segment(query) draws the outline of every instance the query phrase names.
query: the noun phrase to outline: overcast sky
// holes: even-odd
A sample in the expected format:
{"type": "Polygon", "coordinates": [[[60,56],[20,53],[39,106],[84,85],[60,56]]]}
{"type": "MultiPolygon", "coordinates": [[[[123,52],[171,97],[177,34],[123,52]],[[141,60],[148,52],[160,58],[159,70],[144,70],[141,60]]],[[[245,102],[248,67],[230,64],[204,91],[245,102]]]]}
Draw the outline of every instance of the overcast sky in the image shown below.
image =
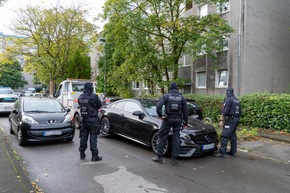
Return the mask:
{"type": "MultiPolygon", "coordinates": [[[[92,18],[96,17],[99,13],[102,13],[102,7],[105,1],[106,0],[7,0],[7,2],[5,2],[3,6],[0,6],[0,32],[2,32],[7,35],[12,35],[12,32],[5,26],[9,26],[10,23],[13,22],[14,14],[15,16],[15,11],[19,9],[20,8],[24,8],[28,5],[33,5],[44,6],[48,7],[51,6],[56,5],[57,2],[59,2],[65,6],[69,6],[73,4],[79,4],[84,5],[86,9],[90,10],[90,15],[88,18],[89,21],[92,21],[92,18]]],[[[99,32],[103,26],[103,23],[97,21],[96,25],[100,28],[99,32]]]]}

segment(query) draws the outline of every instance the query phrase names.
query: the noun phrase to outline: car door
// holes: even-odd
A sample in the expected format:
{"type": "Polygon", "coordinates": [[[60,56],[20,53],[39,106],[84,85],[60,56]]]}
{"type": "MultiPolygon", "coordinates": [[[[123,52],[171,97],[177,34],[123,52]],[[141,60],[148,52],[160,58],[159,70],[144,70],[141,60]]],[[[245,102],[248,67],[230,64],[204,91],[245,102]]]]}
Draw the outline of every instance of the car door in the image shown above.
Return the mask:
{"type": "Polygon", "coordinates": [[[17,133],[17,129],[20,121],[21,121],[21,99],[18,99],[15,103],[13,107],[13,110],[10,115],[11,126],[13,131],[15,132],[13,133],[17,133]]]}
{"type": "Polygon", "coordinates": [[[120,101],[122,102],[114,103],[114,104],[107,107],[108,112],[106,116],[107,116],[110,122],[111,128],[111,132],[115,133],[122,133],[122,131],[125,125],[123,124],[125,123],[124,110],[123,110],[126,103],[125,101],[120,101]]]}
{"type": "Polygon", "coordinates": [[[122,133],[127,136],[135,139],[139,139],[138,132],[139,134],[139,127],[142,125],[138,116],[133,115],[133,112],[138,111],[142,111],[142,109],[139,104],[135,101],[127,101],[124,107],[124,126],[122,129],[122,133]]]}

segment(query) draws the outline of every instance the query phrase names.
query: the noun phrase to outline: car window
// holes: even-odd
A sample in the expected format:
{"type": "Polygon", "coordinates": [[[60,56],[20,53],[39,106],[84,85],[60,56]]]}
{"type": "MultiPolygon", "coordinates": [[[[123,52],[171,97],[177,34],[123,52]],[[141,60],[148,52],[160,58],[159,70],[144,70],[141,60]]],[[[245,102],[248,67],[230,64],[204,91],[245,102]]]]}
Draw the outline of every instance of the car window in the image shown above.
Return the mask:
{"type": "Polygon", "coordinates": [[[45,100],[39,99],[41,100],[28,99],[30,100],[24,100],[24,103],[23,110],[26,112],[40,111],[47,112],[63,112],[64,110],[63,106],[57,101],[55,100],[45,100]]]}
{"type": "Polygon", "coordinates": [[[84,90],[84,84],[76,83],[72,83],[72,88],[73,92],[83,92],[84,90]]]}
{"type": "Polygon", "coordinates": [[[191,102],[187,101],[187,108],[197,108],[198,107],[196,103],[195,102],[191,102]]]}
{"type": "Polygon", "coordinates": [[[126,102],[120,102],[116,104],[115,104],[114,108],[120,109],[123,110],[126,102]]]}
{"type": "Polygon", "coordinates": [[[2,97],[4,98],[0,98],[0,103],[13,103],[19,98],[13,97],[2,97]]]}
{"type": "Polygon", "coordinates": [[[138,105],[140,104],[135,103],[137,102],[127,101],[124,107],[124,110],[130,112],[134,113],[132,112],[137,111],[142,111],[142,108],[138,105]]]}
{"type": "Polygon", "coordinates": [[[157,105],[156,101],[144,100],[146,101],[142,101],[142,104],[149,115],[153,116],[157,116],[156,107],[156,103],[157,105]]]}
{"type": "Polygon", "coordinates": [[[15,92],[11,89],[0,89],[0,94],[12,94],[15,92]]]}

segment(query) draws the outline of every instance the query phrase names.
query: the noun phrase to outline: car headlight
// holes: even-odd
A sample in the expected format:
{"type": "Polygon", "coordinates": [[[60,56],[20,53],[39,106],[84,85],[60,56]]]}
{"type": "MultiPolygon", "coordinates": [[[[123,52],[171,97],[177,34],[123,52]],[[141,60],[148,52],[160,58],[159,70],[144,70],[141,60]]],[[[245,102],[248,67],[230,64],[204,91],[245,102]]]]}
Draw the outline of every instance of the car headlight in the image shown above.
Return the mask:
{"type": "Polygon", "coordinates": [[[184,139],[182,140],[189,142],[191,141],[190,135],[189,137],[189,134],[182,132],[180,132],[180,139],[184,139]]]}
{"type": "Polygon", "coordinates": [[[63,122],[66,123],[71,121],[72,119],[70,115],[68,115],[70,114],[66,115],[63,122]]]}
{"type": "Polygon", "coordinates": [[[28,123],[38,124],[39,123],[32,118],[32,117],[25,115],[22,117],[22,121],[28,123]]]}

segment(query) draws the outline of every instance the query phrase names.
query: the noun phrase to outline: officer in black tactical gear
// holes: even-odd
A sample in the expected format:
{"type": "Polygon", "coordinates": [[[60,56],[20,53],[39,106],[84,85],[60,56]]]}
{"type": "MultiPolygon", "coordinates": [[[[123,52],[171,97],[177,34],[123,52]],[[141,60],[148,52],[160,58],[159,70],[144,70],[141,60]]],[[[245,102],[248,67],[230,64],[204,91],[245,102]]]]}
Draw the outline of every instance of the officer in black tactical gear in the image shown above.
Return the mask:
{"type": "Polygon", "coordinates": [[[92,153],[92,156],[91,161],[98,161],[103,159],[98,154],[99,152],[97,146],[97,136],[100,132],[98,116],[98,112],[102,105],[100,98],[94,93],[93,92],[93,83],[89,82],[86,82],[84,86],[84,90],[83,92],[80,96],[78,100],[79,105],[80,107],[80,111],[82,118],[80,130],[80,145],[79,149],[80,153],[80,159],[84,160],[86,156],[85,151],[87,148],[87,142],[90,135],[90,149],[92,153]]]}
{"type": "Polygon", "coordinates": [[[183,95],[178,92],[177,84],[175,82],[171,82],[169,89],[169,93],[163,95],[158,102],[156,107],[158,116],[162,119],[162,124],[160,129],[158,133],[158,137],[157,156],[151,159],[156,162],[163,163],[163,151],[165,146],[167,142],[169,132],[170,132],[171,128],[173,129],[172,142],[172,150],[171,154],[172,154],[171,164],[174,165],[176,164],[176,159],[179,154],[180,138],[180,132],[182,125],[186,128],[188,120],[188,113],[186,100],[183,95]],[[162,106],[165,105],[165,115],[162,111],[162,106]]]}
{"type": "Polygon", "coordinates": [[[233,88],[228,88],[226,91],[226,97],[223,104],[222,111],[222,118],[220,121],[220,126],[224,128],[223,129],[221,135],[221,146],[219,152],[219,153],[213,155],[216,157],[218,157],[225,158],[227,153],[232,156],[236,156],[237,150],[237,139],[236,130],[239,122],[239,118],[241,115],[241,105],[239,100],[235,97],[233,88]],[[230,140],[231,146],[230,151],[228,152],[226,151],[227,149],[228,140],[230,140]]]}

